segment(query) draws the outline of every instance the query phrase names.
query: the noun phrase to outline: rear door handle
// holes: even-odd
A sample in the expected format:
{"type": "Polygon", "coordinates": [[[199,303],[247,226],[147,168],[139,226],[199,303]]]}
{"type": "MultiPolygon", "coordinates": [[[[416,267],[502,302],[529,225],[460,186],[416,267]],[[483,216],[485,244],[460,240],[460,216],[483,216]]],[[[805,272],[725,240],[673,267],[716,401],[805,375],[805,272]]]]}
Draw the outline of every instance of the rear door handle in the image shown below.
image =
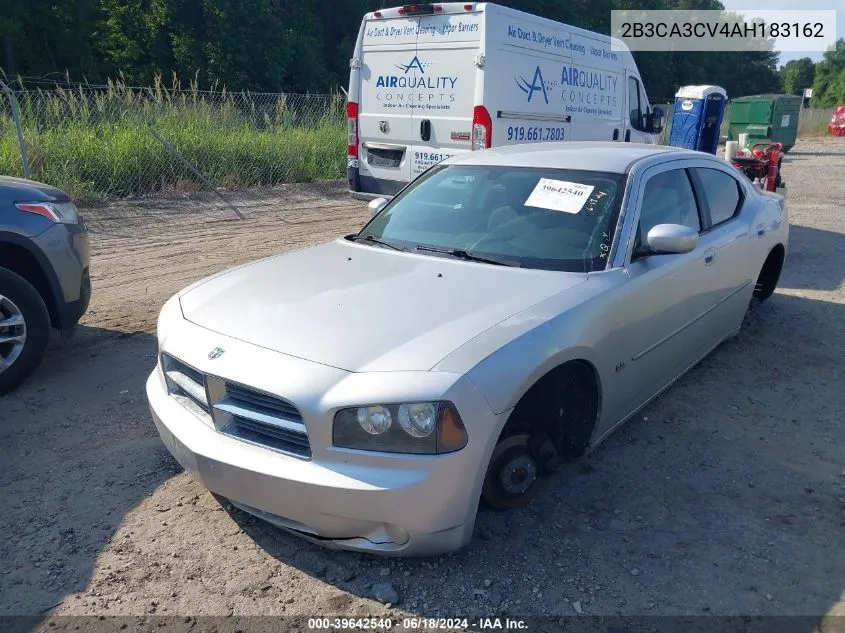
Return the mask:
{"type": "Polygon", "coordinates": [[[765,225],[763,224],[759,224],[757,228],[757,233],[760,237],[764,236],[766,231],[765,229],[765,225]]]}
{"type": "Polygon", "coordinates": [[[420,134],[421,140],[425,141],[429,141],[431,137],[431,121],[427,119],[421,120],[420,130],[420,134]]]}
{"type": "Polygon", "coordinates": [[[704,259],[705,265],[710,265],[713,263],[715,256],[715,250],[713,248],[707,249],[704,254],[704,259]]]}
{"type": "Polygon", "coordinates": [[[614,141],[618,141],[619,139],[619,128],[615,129],[614,128],[612,140],[614,141]]]}

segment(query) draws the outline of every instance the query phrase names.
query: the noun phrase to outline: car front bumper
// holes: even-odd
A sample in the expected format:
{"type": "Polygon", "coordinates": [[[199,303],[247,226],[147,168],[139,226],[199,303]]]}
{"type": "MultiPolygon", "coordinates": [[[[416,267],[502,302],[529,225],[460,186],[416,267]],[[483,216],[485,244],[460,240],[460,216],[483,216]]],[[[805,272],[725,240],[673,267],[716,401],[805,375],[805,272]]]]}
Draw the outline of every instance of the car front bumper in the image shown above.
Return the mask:
{"type": "Polygon", "coordinates": [[[53,326],[63,332],[69,333],[87,310],[91,299],[91,285],[89,265],[90,257],[89,235],[87,227],[82,221],[77,224],[53,224],[45,231],[32,239],[33,243],[46,258],[45,262],[54,295],[56,309],[53,320],[53,326]]]}
{"type": "MultiPolygon", "coordinates": [[[[399,556],[431,555],[455,550],[470,541],[485,469],[503,421],[493,413],[476,388],[467,379],[459,379],[447,394],[463,417],[470,441],[464,449],[447,455],[403,455],[340,449],[331,446],[331,420],[337,405],[318,411],[311,410],[306,398],[290,399],[298,405],[308,430],[312,451],[311,460],[290,456],[222,434],[169,394],[161,369],[158,365],[147,381],[147,395],[155,424],[165,445],[178,462],[209,490],[230,500],[236,506],[297,535],[327,547],[399,556]]],[[[251,367],[262,367],[261,374],[304,376],[312,364],[230,339],[225,342],[228,357],[234,358],[249,350],[251,367]],[[277,366],[262,364],[275,356],[277,366]]],[[[366,391],[365,401],[372,402],[366,376],[325,367],[323,372],[312,373],[307,383],[335,383],[318,399],[330,403],[340,390],[340,402],[354,392],[366,391]]],[[[386,397],[399,392],[390,384],[408,380],[408,376],[381,375],[372,379],[386,397]]],[[[291,383],[284,397],[298,389],[291,383]]],[[[215,342],[219,344],[221,336],[214,333],[215,342]]],[[[269,392],[267,383],[258,387],[269,392]]],[[[420,372],[409,372],[421,380],[420,372]]]]}

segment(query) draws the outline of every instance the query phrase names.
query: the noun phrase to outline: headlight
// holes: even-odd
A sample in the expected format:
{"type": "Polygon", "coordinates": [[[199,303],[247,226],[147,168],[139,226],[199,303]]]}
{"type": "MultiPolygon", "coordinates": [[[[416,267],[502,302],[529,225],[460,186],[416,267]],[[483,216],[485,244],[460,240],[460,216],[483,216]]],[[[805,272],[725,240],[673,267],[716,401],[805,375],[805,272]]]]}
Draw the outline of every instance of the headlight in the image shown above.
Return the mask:
{"type": "Polygon", "coordinates": [[[466,431],[458,413],[453,404],[446,402],[421,402],[386,405],[373,405],[343,409],[335,415],[333,427],[333,444],[338,447],[387,452],[421,454],[435,454],[452,452],[463,448],[467,442],[466,431]]]}
{"type": "Polygon", "coordinates": [[[391,427],[392,419],[390,412],[387,408],[380,406],[372,406],[370,407],[361,407],[357,409],[357,420],[363,430],[372,435],[378,435],[387,431],[391,427]]]}
{"type": "Polygon", "coordinates": [[[398,416],[401,426],[411,437],[422,438],[429,436],[434,430],[437,420],[437,405],[434,403],[416,403],[399,405],[398,416]]]}

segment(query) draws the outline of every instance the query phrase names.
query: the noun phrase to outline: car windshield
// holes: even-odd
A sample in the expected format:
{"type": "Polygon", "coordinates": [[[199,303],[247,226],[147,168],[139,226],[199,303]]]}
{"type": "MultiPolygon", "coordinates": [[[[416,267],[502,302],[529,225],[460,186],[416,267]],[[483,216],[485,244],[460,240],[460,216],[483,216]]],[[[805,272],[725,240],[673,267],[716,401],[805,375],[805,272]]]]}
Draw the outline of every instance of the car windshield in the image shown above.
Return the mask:
{"type": "Polygon", "coordinates": [[[363,228],[358,237],[415,252],[530,268],[579,272],[588,272],[605,268],[624,190],[625,175],[592,171],[522,167],[448,165],[434,168],[422,176],[393,200],[363,228]]]}

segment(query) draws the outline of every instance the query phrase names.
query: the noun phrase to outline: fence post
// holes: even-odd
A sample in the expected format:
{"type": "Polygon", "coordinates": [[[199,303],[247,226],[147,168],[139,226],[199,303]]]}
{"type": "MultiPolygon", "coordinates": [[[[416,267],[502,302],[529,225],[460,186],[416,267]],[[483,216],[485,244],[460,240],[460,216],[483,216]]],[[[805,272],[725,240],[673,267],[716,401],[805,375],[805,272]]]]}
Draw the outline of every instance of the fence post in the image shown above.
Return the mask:
{"type": "Polygon", "coordinates": [[[182,153],[177,150],[152,127],[149,130],[153,137],[160,142],[167,151],[178,159],[199,179],[216,195],[226,204],[232,209],[239,219],[245,219],[242,213],[229,201],[220,193],[217,189],[182,153]]]}
{"type": "Polygon", "coordinates": [[[10,103],[16,130],[17,137],[22,164],[24,178],[30,179],[29,168],[28,155],[22,132],[20,113],[17,100],[13,92],[6,83],[0,80],[0,87],[8,96],[10,103]]]}

